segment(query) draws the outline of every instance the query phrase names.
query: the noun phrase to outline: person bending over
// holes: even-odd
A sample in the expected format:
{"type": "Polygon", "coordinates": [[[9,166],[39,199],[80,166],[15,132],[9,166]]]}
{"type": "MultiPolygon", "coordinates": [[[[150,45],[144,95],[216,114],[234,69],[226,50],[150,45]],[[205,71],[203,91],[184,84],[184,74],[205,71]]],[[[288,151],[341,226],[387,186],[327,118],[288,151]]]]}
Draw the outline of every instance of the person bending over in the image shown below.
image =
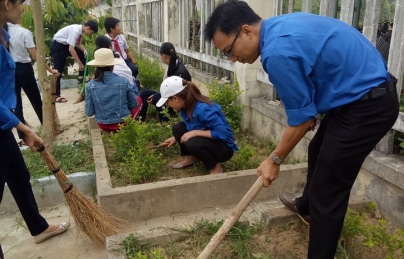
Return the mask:
{"type": "Polygon", "coordinates": [[[182,161],[171,166],[176,169],[184,168],[191,165],[198,160],[202,161],[206,170],[213,174],[221,173],[223,170],[220,163],[230,160],[234,153],[238,148],[234,141],[233,133],[222,111],[220,106],[202,94],[196,85],[177,76],[171,76],[164,80],[160,88],[161,97],[156,106],[160,107],[165,104],[175,110],[180,112],[183,122],[176,123],[172,128],[173,136],[164,141],[168,148],[179,142],[181,155],[187,157],[182,161]]]}
{"type": "MultiPolygon", "coordinates": [[[[160,53],[161,59],[166,65],[168,65],[165,71],[164,75],[163,80],[171,76],[175,75],[180,77],[188,81],[192,81],[191,76],[186,68],[177,54],[173,44],[169,42],[166,42],[161,45],[160,49],[160,53]]],[[[147,113],[148,105],[156,105],[161,97],[160,93],[149,89],[143,89],[140,94],[143,102],[143,106],[140,113],[140,116],[143,122],[145,120],[147,113]]],[[[161,115],[162,108],[156,106],[157,108],[159,118],[161,122],[170,120],[162,114],[161,115]]]]}
{"type": "Polygon", "coordinates": [[[120,126],[124,121],[124,117],[130,116],[135,118],[138,104],[135,92],[134,93],[133,87],[127,78],[116,75],[112,72],[115,65],[122,63],[123,60],[114,58],[112,50],[108,48],[102,48],[95,51],[94,56],[94,60],[90,61],[87,65],[96,67],[94,78],[90,80],[86,88],[86,92],[85,96],[86,100],[85,109],[85,113],[87,116],[91,116],[95,115],[95,119],[101,129],[109,132],[119,130],[120,126]]]}

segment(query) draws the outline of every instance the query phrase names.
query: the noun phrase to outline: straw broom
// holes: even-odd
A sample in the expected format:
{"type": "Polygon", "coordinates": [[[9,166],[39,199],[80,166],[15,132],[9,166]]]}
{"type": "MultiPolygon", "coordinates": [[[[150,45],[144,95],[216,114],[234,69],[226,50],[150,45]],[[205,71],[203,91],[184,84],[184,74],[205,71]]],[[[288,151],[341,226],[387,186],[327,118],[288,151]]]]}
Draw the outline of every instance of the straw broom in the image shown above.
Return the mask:
{"type": "Polygon", "coordinates": [[[212,238],[208,244],[205,248],[196,259],[208,259],[212,255],[214,251],[237,221],[238,221],[244,211],[247,207],[260,191],[263,186],[263,180],[261,175],[254,184],[237,205],[214,236],[212,238]]]}
{"type": "Polygon", "coordinates": [[[47,165],[53,173],[64,193],[67,206],[77,225],[78,235],[86,234],[91,240],[94,243],[101,246],[105,245],[106,237],[117,234],[123,231],[129,222],[112,215],[101,208],[92,200],[78,191],[76,187],[71,183],[52,155],[47,151],[43,145],[37,143],[35,146],[47,165]]]}

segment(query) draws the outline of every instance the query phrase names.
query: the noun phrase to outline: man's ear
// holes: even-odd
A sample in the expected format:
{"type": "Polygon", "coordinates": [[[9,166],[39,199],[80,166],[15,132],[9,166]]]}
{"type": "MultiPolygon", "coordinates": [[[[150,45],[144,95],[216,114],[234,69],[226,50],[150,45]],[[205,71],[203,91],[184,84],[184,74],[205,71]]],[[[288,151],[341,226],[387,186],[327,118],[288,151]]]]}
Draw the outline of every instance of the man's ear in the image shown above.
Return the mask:
{"type": "Polygon", "coordinates": [[[9,10],[9,6],[10,4],[9,0],[5,0],[4,3],[5,10],[9,11],[7,10],[9,10]]]}
{"type": "Polygon", "coordinates": [[[250,25],[246,24],[244,25],[243,25],[241,29],[241,33],[246,34],[250,39],[254,34],[253,29],[250,25]]]}

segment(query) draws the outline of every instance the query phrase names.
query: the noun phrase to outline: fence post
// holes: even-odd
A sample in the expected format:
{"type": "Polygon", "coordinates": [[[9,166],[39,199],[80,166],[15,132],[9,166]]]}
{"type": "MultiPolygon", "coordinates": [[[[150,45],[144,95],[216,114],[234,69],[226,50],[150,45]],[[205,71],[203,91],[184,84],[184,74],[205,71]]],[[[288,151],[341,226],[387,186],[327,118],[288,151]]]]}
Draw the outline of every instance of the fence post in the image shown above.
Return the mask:
{"type": "MultiPolygon", "coordinates": [[[[404,72],[403,70],[404,66],[404,44],[403,46],[404,38],[404,0],[396,0],[396,6],[394,20],[394,24],[392,34],[390,49],[389,54],[388,67],[390,72],[398,79],[397,86],[397,91],[399,97],[401,92],[403,76],[404,72]]],[[[382,139],[376,147],[376,150],[387,154],[392,153],[393,149],[394,137],[394,130],[390,130],[388,134],[382,139]]]]}

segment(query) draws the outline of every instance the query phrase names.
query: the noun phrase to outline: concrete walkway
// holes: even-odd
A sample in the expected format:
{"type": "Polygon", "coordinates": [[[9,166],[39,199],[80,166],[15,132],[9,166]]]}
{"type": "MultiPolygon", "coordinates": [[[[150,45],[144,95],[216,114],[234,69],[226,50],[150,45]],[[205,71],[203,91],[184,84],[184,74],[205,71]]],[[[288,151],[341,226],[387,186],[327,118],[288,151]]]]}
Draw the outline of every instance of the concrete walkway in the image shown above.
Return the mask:
{"type": "Polygon", "coordinates": [[[41,214],[50,224],[57,224],[70,220],[71,226],[65,233],[47,240],[39,244],[34,244],[33,240],[20,213],[0,213],[0,241],[4,253],[5,259],[72,259],[76,258],[85,259],[98,259],[107,258],[106,247],[96,247],[86,236],[82,237],[78,237],[74,219],[70,217],[69,209],[63,204],[60,205],[52,207],[39,209],[41,214]]]}

